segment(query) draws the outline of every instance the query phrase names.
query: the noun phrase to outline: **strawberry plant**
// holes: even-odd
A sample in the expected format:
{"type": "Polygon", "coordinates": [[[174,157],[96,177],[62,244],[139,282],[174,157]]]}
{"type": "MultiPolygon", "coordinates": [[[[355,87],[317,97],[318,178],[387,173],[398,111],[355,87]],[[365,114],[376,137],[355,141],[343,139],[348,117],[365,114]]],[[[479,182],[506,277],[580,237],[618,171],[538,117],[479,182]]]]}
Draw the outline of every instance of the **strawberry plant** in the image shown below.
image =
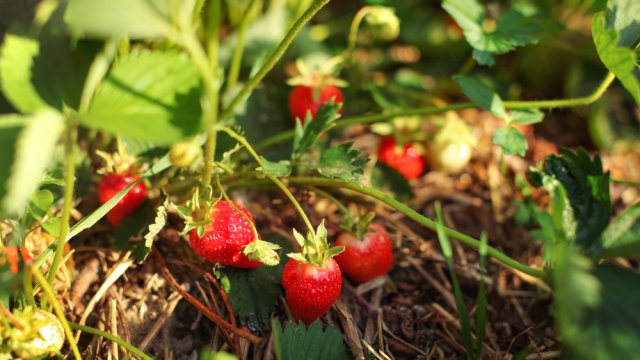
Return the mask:
{"type": "Polygon", "coordinates": [[[639,165],[640,45],[640,4],[632,0],[572,1],[484,1],[474,0],[333,2],[329,0],[42,0],[21,6],[0,2],[0,274],[0,358],[93,358],[307,359],[522,358],[631,359],[640,351],[640,319],[635,315],[640,249],[639,165]]]}

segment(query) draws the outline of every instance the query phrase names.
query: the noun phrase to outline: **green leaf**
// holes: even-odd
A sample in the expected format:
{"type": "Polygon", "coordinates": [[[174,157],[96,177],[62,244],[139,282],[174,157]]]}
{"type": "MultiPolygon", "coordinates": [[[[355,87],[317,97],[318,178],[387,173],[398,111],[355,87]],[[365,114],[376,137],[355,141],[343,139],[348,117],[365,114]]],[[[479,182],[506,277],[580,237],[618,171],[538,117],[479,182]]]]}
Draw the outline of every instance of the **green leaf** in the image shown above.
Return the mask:
{"type": "Polygon", "coordinates": [[[526,139],[523,134],[513,127],[509,125],[509,126],[497,128],[494,132],[493,137],[493,143],[501,147],[504,152],[508,155],[517,154],[521,156],[524,156],[528,148],[528,144],[526,139]]]}
{"type": "Polygon", "coordinates": [[[453,287],[457,312],[459,317],[464,347],[467,353],[469,359],[479,358],[475,352],[475,349],[473,345],[470,321],[470,314],[464,302],[463,294],[458,280],[456,275],[451,244],[447,235],[445,234],[441,207],[438,201],[435,206],[437,219],[436,218],[437,234],[441,248],[449,269],[450,277],[453,287]]]}
{"type": "MultiPolygon", "coordinates": [[[[226,289],[235,312],[243,322],[254,321],[265,323],[269,320],[281,291],[280,283],[285,262],[281,261],[277,266],[261,266],[255,269],[244,269],[228,267],[224,268],[221,272],[228,278],[228,288],[226,289]]],[[[275,234],[269,234],[264,237],[264,241],[281,245],[282,247],[278,252],[281,258],[284,253],[290,250],[290,247],[283,238],[275,234]]]]}
{"type": "Polygon", "coordinates": [[[55,147],[64,128],[64,121],[61,114],[52,110],[48,110],[35,113],[29,116],[24,117],[25,127],[20,133],[15,144],[15,156],[11,163],[10,173],[5,185],[6,192],[2,200],[2,208],[7,214],[18,215],[22,214],[29,200],[37,188],[43,176],[53,157],[55,147]]]}
{"type": "MultiPolygon", "coordinates": [[[[581,148],[574,152],[566,148],[560,149],[562,156],[552,154],[545,159],[545,173],[560,182],[565,190],[570,203],[573,219],[572,223],[575,228],[575,242],[587,248],[595,244],[608,224],[611,216],[610,181],[609,174],[603,172],[601,160],[597,153],[592,159],[587,151],[581,148]]],[[[562,218],[569,217],[563,212],[562,218]]]]}
{"type": "Polygon", "coordinates": [[[514,110],[510,112],[511,123],[528,124],[535,124],[541,122],[544,118],[544,113],[537,109],[527,109],[523,110],[514,110]]]}
{"type": "Polygon", "coordinates": [[[318,320],[314,322],[307,328],[302,324],[296,326],[290,321],[283,330],[277,318],[272,319],[272,325],[274,333],[274,346],[277,360],[295,360],[299,359],[314,360],[346,360],[352,358],[345,345],[341,334],[328,324],[325,331],[322,330],[322,322],[318,320]]]}
{"type": "Polygon", "coordinates": [[[41,189],[36,192],[32,197],[27,207],[27,209],[23,218],[23,223],[28,227],[34,223],[43,219],[51,208],[54,201],[54,196],[52,192],[45,189],[41,189]]]}
{"type": "Polygon", "coordinates": [[[465,94],[470,99],[478,106],[483,109],[488,110],[498,117],[502,118],[509,121],[509,116],[499,95],[490,88],[478,80],[467,76],[457,75],[452,78],[462,87],[465,94]]]}
{"type": "Polygon", "coordinates": [[[358,182],[364,173],[364,166],[368,163],[369,159],[363,156],[362,151],[351,148],[352,143],[348,143],[329,148],[322,151],[317,165],[317,169],[320,174],[326,177],[339,179],[352,182],[358,182]]]}
{"type": "Polygon", "coordinates": [[[69,0],[64,18],[68,26],[77,35],[100,38],[120,38],[127,36],[132,39],[150,39],[167,37],[171,34],[172,28],[169,17],[170,5],[166,0],[69,0]]]}
{"type": "Polygon", "coordinates": [[[407,179],[399,172],[395,169],[381,162],[377,162],[373,170],[371,177],[371,186],[392,193],[397,200],[402,201],[407,201],[413,199],[415,196],[407,179]]]}
{"type": "Polygon", "coordinates": [[[270,174],[277,177],[284,177],[288,176],[291,172],[291,168],[290,161],[282,160],[278,162],[272,162],[268,160],[261,156],[261,159],[264,164],[265,168],[266,169],[262,169],[262,167],[258,167],[255,171],[265,171],[270,174]]]}
{"type": "Polygon", "coordinates": [[[338,111],[342,105],[341,103],[335,105],[328,102],[321,105],[321,106],[313,119],[307,118],[303,126],[299,120],[296,123],[293,145],[293,152],[292,159],[297,159],[314,144],[322,133],[330,129],[335,125],[335,121],[338,117],[338,111]]]}
{"type": "Polygon", "coordinates": [[[23,112],[28,112],[43,108],[47,106],[46,102],[42,99],[33,83],[25,80],[30,79],[34,60],[39,53],[39,44],[36,39],[9,34],[4,37],[4,42],[0,56],[0,83],[3,92],[7,98],[15,108],[23,112]]]}
{"type": "Polygon", "coordinates": [[[640,204],[636,204],[623,212],[609,224],[602,234],[601,240],[594,244],[592,255],[599,258],[628,257],[636,257],[640,255],[640,204]]]}
{"type": "Polygon", "coordinates": [[[62,111],[64,104],[77,110],[79,104],[80,96],[89,66],[98,48],[94,43],[79,41],[72,47],[69,39],[58,34],[50,34],[43,31],[38,38],[34,38],[10,34],[5,36],[0,55],[0,85],[4,94],[14,107],[22,112],[34,112],[48,107],[52,107],[62,111]]]}
{"type": "Polygon", "coordinates": [[[134,139],[151,141],[160,145],[166,145],[190,138],[202,130],[200,100],[200,88],[198,72],[186,55],[176,51],[142,51],[123,58],[114,66],[97,93],[88,114],[80,115],[80,120],[84,125],[134,139]]]}
{"type": "MultiPolygon", "coordinates": [[[[11,173],[11,166],[14,160],[15,156],[16,142],[20,133],[26,122],[26,118],[18,115],[0,115],[0,146],[3,150],[0,153],[0,200],[3,199],[6,193],[6,183],[11,173]]],[[[0,208],[0,213],[2,212],[0,208]]]]}
{"type": "Polygon", "coordinates": [[[610,71],[614,73],[619,80],[629,93],[631,93],[637,104],[640,104],[640,83],[638,76],[639,70],[637,61],[637,55],[634,49],[617,45],[621,42],[619,34],[615,29],[608,29],[605,19],[605,14],[602,12],[594,15],[592,25],[592,34],[596,48],[602,62],[610,71]]]}
{"type": "Polygon", "coordinates": [[[473,57],[482,65],[493,65],[495,61],[493,55],[506,53],[518,47],[537,42],[541,31],[543,27],[539,18],[531,16],[526,16],[515,10],[509,10],[499,15],[495,23],[495,29],[487,29],[484,24],[487,19],[485,9],[477,0],[445,0],[442,6],[455,20],[462,29],[466,40],[474,48],[473,57]]]}
{"type": "Polygon", "coordinates": [[[613,28],[621,35],[618,43],[619,46],[630,48],[636,48],[640,39],[640,3],[636,0],[610,0],[607,2],[606,15],[606,23],[608,24],[608,28],[613,28]]]}
{"type": "Polygon", "coordinates": [[[554,311],[562,341],[563,358],[579,360],[597,359],[601,360],[634,359],[640,351],[640,314],[637,310],[637,305],[640,301],[640,291],[637,286],[631,285],[640,282],[640,275],[634,271],[609,264],[593,267],[587,259],[579,255],[577,251],[568,251],[564,245],[560,250],[557,266],[554,272],[554,285],[555,293],[554,311]]]}

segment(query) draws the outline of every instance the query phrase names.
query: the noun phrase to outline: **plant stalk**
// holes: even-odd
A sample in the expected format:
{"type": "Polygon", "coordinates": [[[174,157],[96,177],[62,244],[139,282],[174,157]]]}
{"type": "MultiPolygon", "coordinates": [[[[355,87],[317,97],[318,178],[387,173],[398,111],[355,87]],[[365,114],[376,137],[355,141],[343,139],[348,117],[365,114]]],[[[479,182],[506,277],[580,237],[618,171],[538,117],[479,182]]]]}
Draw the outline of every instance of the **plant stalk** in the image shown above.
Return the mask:
{"type": "Polygon", "coordinates": [[[307,10],[293,25],[282,40],[257,73],[247,81],[247,82],[237,95],[233,98],[229,104],[224,110],[220,116],[221,121],[226,120],[232,116],[237,108],[275,65],[283,55],[303,26],[321,9],[331,0],[316,0],[307,10]]]}
{"type": "Polygon", "coordinates": [[[120,338],[110,333],[91,327],[69,322],[70,328],[81,331],[87,333],[100,336],[108,340],[115,342],[119,345],[126,349],[131,353],[135,355],[144,360],[152,360],[153,358],[131,344],[120,338]]]}
{"type": "Polygon", "coordinates": [[[257,0],[250,0],[245,13],[241,21],[238,33],[237,41],[231,61],[227,79],[227,89],[231,89],[236,86],[239,76],[242,60],[247,29],[251,20],[254,6],[257,0]]]}
{"type": "Polygon", "coordinates": [[[32,267],[34,277],[40,284],[45,294],[48,298],[53,307],[54,311],[61,323],[65,333],[67,340],[76,360],[82,360],[81,356],[67,320],[61,307],[55,296],[55,294],[53,290],[47,281],[37,268],[32,267]]]}

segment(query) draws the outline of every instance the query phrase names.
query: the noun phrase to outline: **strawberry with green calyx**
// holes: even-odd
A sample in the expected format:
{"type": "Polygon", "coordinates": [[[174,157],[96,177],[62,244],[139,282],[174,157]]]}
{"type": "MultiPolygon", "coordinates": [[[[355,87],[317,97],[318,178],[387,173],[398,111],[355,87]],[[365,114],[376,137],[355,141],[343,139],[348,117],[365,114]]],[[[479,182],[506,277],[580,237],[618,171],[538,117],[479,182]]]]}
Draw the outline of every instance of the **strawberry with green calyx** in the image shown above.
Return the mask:
{"type": "Polygon", "coordinates": [[[419,131],[422,119],[417,116],[395,117],[390,124],[377,124],[371,129],[378,134],[383,135],[378,152],[378,160],[397,170],[407,179],[417,178],[423,174],[425,170],[427,161],[426,155],[426,150],[421,142],[426,138],[423,133],[419,131]]]}
{"type": "Polygon", "coordinates": [[[451,173],[455,173],[459,172],[467,165],[471,158],[473,147],[477,144],[477,139],[473,136],[471,128],[467,124],[461,120],[455,112],[447,112],[445,119],[441,123],[432,141],[430,141],[428,146],[430,167],[435,170],[439,170],[451,173]]]}
{"type": "Polygon", "coordinates": [[[342,283],[340,268],[333,258],[344,251],[344,247],[329,247],[327,240],[327,232],[323,219],[315,234],[311,232],[305,237],[294,229],[294,236],[301,247],[301,252],[288,254],[291,259],[287,262],[283,271],[282,284],[285,290],[285,296],[289,307],[294,317],[308,325],[323,315],[331,306],[340,294],[342,283]]]}
{"type": "MultiPolygon", "coordinates": [[[[292,78],[287,81],[289,85],[294,86],[289,96],[288,104],[291,115],[294,122],[298,119],[304,124],[309,112],[312,119],[322,104],[329,102],[333,99],[334,104],[343,103],[343,98],[342,93],[339,87],[344,87],[348,83],[331,75],[342,58],[336,58],[326,63],[328,64],[321,69],[311,71],[302,60],[298,60],[296,64],[298,69],[299,75],[292,78]]],[[[341,107],[339,113],[343,112],[341,107]]]]}
{"type": "Polygon", "coordinates": [[[26,307],[22,310],[14,310],[15,321],[19,322],[20,326],[8,329],[4,329],[0,323],[0,340],[4,341],[13,352],[22,359],[30,359],[40,357],[47,355],[52,356],[59,355],[65,340],[65,334],[62,325],[57,317],[49,312],[31,307],[26,307]]]}
{"type": "Polygon", "coordinates": [[[335,258],[344,274],[353,280],[358,283],[364,283],[387,273],[391,267],[393,262],[392,247],[391,240],[387,234],[386,230],[380,225],[373,223],[372,222],[376,214],[371,213],[365,216],[361,215],[356,219],[349,216],[342,222],[341,226],[345,231],[336,240],[335,245],[344,246],[345,250],[335,258]]]}
{"type": "Polygon", "coordinates": [[[231,201],[223,200],[208,202],[201,200],[196,190],[191,201],[184,207],[177,208],[178,213],[185,219],[185,227],[183,234],[188,233],[191,246],[202,257],[212,262],[230,266],[245,268],[255,268],[263,264],[270,265],[275,265],[279,263],[279,257],[276,251],[280,246],[263,241],[255,228],[253,219],[248,210],[238,204],[231,201]]]}
{"type": "MultiPolygon", "coordinates": [[[[97,150],[97,155],[103,158],[106,164],[103,168],[98,170],[98,173],[103,175],[98,184],[98,195],[100,203],[104,204],[122,190],[140,178],[135,167],[135,159],[131,156],[122,152],[118,152],[114,154],[110,154],[97,150]]],[[[136,184],[107,214],[107,220],[115,227],[119,227],[124,218],[134,213],[144,202],[147,196],[147,187],[145,183],[141,181],[136,184]]]]}

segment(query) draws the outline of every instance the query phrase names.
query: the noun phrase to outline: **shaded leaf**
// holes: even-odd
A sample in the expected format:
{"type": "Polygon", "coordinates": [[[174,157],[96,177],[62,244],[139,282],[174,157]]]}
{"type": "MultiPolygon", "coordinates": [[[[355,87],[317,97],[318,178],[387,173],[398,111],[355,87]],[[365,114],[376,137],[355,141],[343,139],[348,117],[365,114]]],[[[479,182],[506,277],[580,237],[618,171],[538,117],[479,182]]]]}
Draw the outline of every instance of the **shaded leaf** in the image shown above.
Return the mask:
{"type": "Polygon", "coordinates": [[[510,155],[517,154],[521,156],[524,156],[528,148],[528,144],[526,139],[523,134],[512,126],[507,126],[498,128],[494,131],[493,138],[493,143],[501,147],[505,154],[510,155]]]}
{"type": "Polygon", "coordinates": [[[317,167],[318,172],[325,177],[341,179],[347,181],[354,182],[358,182],[364,173],[364,166],[368,163],[369,159],[363,156],[362,151],[351,148],[352,144],[348,143],[326,149],[321,152],[317,167]]]}
{"type": "Polygon", "coordinates": [[[562,246],[559,250],[557,266],[554,272],[554,284],[555,292],[554,313],[558,326],[559,334],[563,339],[562,344],[563,358],[579,360],[596,359],[602,360],[627,359],[635,358],[640,351],[640,314],[637,310],[637,305],[640,301],[640,289],[629,284],[637,284],[640,280],[640,275],[631,270],[608,264],[594,267],[589,261],[567,246],[562,246]]]}
{"type": "Polygon", "coordinates": [[[80,120],[84,125],[133,139],[151,141],[159,145],[171,144],[191,137],[201,131],[200,83],[197,70],[186,55],[176,51],[161,52],[157,51],[142,51],[121,59],[113,68],[97,92],[89,112],[80,116],[80,120]]]}
{"type": "Polygon", "coordinates": [[[452,17],[462,29],[466,40],[474,49],[473,56],[481,65],[491,65],[495,64],[494,54],[504,54],[520,46],[536,43],[543,27],[539,18],[525,15],[515,10],[509,10],[499,15],[495,23],[495,29],[487,29],[484,25],[487,16],[484,8],[477,0],[444,0],[442,6],[452,17]]]}
{"type": "Polygon", "coordinates": [[[608,28],[614,28],[620,35],[618,45],[624,47],[635,48],[640,40],[640,3],[636,0],[607,0],[606,17],[606,23],[608,24],[608,28]]]}
{"type": "Polygon", "coordinates": [[[52,192],[45,189],[41,189],[36,192],[32,197],[27,207],[25,214],[23,218],[23,223],[28,227],[32,224],[43,219],[48,212],[51,208],[54,201],[54,196],[52,192]]]}
{"type": "MultiPolygon", "coordinates": [[[[18,115],[0,115],[0,147],[3,149],[0,152],[0,200],[3,199],[6,193],[6,183],[10,175],[11,166],[15,157],[16,142],[23,127],[25,126],[26,118],[18,115]]],[[[0,208],[0,213],[3,211],[0,208]]]]}
{"type": "Polygon", "coordinates": [[[307,328],[301,323],[297,326],[290,321],[283,330],[277,318],[272,319],[272,325],[274,333],[274,346],[277,360],[295,360],[299,359],[314,360],[334,360],[351,359],[352,357],[345,346],[342,335],[332,327],[329,324],[324,332],[322,329],[322,322],[318,320],[314,322],[307,328]]]}
{"type": "Polygon", "coordinates": [[[638,78],[639,69],[638,68],[636,52],[632,49],[623,46],[619,46],[620,38],[619,34],[613,29],[608,29],[605,23],[605,14],[601,12],[594,16],[592,24],[592,34],[597,51],[603,64],[612,72],[613,72],[629,93],[631,93],[637,104],[640,104],[640,82],[638,78]]]}
{"type": "Polygon", "coordinates": [[[377,162],[372,173],[370,181],[371,181],[371,186],[386,191],[391,192],[398,201],[407,201],[413,199],[415,196],[407,179],[399,172],[395,169],[381,162],[377,162]]]}
{"type": "Polygon", "coordinates": [[[488,110],[498,117],[508,120],[510,119],[503,104],[502,100],[499,95],[490,88],[478,80],[467,76],[458,75],[453,77],[456,82],[462,87],[465,94],[470,99],[478,106],[483,109],[488,110]]]}
{"type": "Polygon", "coordinates": [[[594,244],[592,255],[599,258],[628,257],[636,257],[640,255],[640,204],[636,204],[623,212],[609,224],[602,234],[601,240],[594,244]]]}
{"type": "MultiPolygon", "coordinates": [[[[610,181],[610,177],[608,173],[603,172],[601,160],[597,153],[592,159],[587,151],[581,148],[574,152],[566,148],[560,148],[561,156],[553,154],[547,157],[545,161],[545,173],[558,180],[566,191],[566,196],[570,203],[575,231],[575,241],[580,245],[587,247],[594,245],[608,224],[611,216],[610,181]]],[[[563,218],[568,217],[563,214],[563,218]]]]}
{"type": "Polygon", "coordinates": [[[50,33],[43,31],[37,38],[8,34],[5,37],[0,56],[0,85],[4,94],[14,107],[22,112],[32,112],[49,107],[63,111],[63,104],[77,110],[84,82],[90,65],[99,48],[95,43],[84,41],[78,41],[72,46],[71,40],[58,32],[50,33]]]}
{"type": "MultiPolygon", "coordinates": [[[[226,290],[237,316],[244,322],[258,321],[265,324],[270,318],[271,314],[274,310],[278,297],[281,293],[281,288],[280,284],[285,261],[281,261],[277,266],[261,266],[255,269],[244,269],[229,267],[224,268],[222,272],[227,279],[227,283],[226,290]]],[[[282,247],[278,252],[281,259],[284,259],[283,254],[290,250],[290,247],[282,237],[274,234],[270,234],[264,237],[264,241],[281,245],[282,247]]]]}

